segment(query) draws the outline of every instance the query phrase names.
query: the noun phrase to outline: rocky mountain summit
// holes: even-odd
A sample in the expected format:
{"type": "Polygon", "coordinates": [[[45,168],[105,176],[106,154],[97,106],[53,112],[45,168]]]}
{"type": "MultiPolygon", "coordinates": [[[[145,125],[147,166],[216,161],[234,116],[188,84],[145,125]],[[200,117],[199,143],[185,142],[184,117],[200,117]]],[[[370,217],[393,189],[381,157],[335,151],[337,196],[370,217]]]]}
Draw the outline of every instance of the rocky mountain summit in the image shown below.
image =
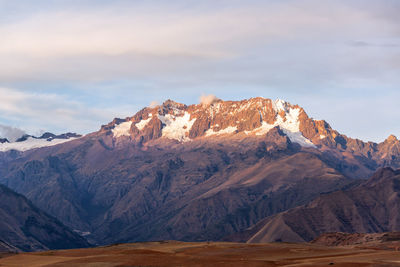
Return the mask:
{"type": "MultiPolygon", "coordinates": [[[[224,135],[232,135],[237,134],[244,135],[255,135],[260,136],[265,135],[268,131],[277,126],[288,135],[291,140],[297,142],[306,147],[315,147],[311,140],[317,136],[319,141],[322,135],[326,134],[326,132],[315,127],[312,135],[309,130],[307,137],[303,136],[303,130],[305,122],[308,118],[303,109],[296,105],[292,105],[281,100],[273,101],[269,99],[259,98],[248,99],[250,100],[236,101],[223,101],[216,98],[212,103],[193,105],[188,106],[168,100],[161,105],[153,108],[145,108],[132,117],[123,120],[117,119],[107,125],[102,127],[102,131],[111,131],[115,137],[128,136],[136,141],[143,142],[163,137],[181,142],[186,142],[198,138],[202,138],[224,135]]],[[[316,125],[324,124],[320,122],[316,125]]]]}
{"type": "Polygon", "coordinates": [[[315,120],[309,117],[302,107],[280,100],[272,100],[259,97],[240,101],[223,101],[217,98],[207,103],[203,103],[188,106],[168,100],[161,105],[152,108],[148,107],[143,109],[133,116],[125,119],[116,119],[101,128],[101,132],[113,134],[115,138],[127,137],[142,144],[162,137],[181,142],[187,142],[199,138],[208,138],[220,136],[231,136],[244,137],[253,135],[260,136],[264,135],[274,127],[278,127],[291,141],[305,147],[324,149],[329,148],[337,149],[351,153],[355,155],[364,157],[365,161],[377,167],[379,165],[400,167],[400,142],[395,136],[391,135],[383,143],[366,142],[348,137],[331,128],[325,120],[315,120]]]}

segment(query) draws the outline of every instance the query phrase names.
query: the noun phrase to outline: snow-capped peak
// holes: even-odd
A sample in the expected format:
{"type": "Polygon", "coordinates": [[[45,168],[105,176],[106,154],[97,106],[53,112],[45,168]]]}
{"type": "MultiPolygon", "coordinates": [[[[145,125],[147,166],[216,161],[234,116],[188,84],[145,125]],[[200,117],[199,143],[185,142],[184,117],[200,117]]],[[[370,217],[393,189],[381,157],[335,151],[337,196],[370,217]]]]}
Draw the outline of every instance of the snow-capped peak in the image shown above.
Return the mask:
{"type": "Polygon", "coordinates": [[[13,142],[10,142],[7,140],[3,142],[0,142],[0,152],[5,152],[10,150],[25,151],[37,148],[52,146],[63,143],[71,141],[82,136],[72,133],[68,133],[59,135],[55,135],[50,133],[44,133],[41,137],[36,137],[28,135],[24,135],[13,142]]]}
{"type": "Polygon", "coordinates": [[[311,141],[304,137],[300,129],[300,121],[299,117],[302,111],[300,107],[294,106],[287,102],[280,99],[272,100],[259,97],[240,101],[223,101],[212,97],[213,101],[202,101],[200,104],[187,106],[170,100],[165,101],[163,104],[152,108],[148,106],[132,117],[125,120],[116,119],[115,121],[104,128],[104,130],[111,130],[115,138],[126,136],[130,136],[133,140],[137,140],[143,142],[162,137],[176,140],[180,142],[186,142],[199,137],[203,137],[210,138],[218,136],[228,136],[243,133],[249,135],[253,134],[258,136],[267,134],[272,128],[279,126],[282,130],[292,141],[306,147],[313,147],[314,145],[311,141]],[[152,127],[150,131],[145,129],[152,127]]]}

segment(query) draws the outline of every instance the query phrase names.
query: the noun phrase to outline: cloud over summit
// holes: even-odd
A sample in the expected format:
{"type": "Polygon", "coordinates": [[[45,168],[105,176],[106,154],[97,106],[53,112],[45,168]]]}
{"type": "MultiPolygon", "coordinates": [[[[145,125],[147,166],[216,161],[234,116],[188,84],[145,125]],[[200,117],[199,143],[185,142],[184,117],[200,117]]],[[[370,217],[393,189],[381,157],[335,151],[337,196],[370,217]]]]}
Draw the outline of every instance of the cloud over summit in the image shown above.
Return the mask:
{"type": "Polygon", "coordinates": [[[216,96],[211,94],[212,95],[204,95],[200,96],[200,103],[203,105],[210,105],[219,100],[216,96]]]}
{"type": "Polygon", "coordinates": [[[5,125],[0,124],[0,138],[4,138],[8,139],[8,141],[12,142],[17,140],[18,138],[22,137],[25,133],[26,132],[22,130],[14,127],[12,127],[5,125]]]}

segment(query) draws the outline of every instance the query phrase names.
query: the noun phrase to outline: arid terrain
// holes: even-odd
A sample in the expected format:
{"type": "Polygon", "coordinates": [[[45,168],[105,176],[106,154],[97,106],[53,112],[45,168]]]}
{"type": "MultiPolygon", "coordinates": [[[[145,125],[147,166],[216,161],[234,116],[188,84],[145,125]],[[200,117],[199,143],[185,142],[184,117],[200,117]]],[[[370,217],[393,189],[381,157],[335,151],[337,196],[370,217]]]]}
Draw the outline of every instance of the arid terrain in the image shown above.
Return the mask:
{"type": "Polygon", "coordinates": [[[189,243],[171,241],[122,244],[93,248],[14,254],[10,254],[0,259],[0,266],[4,267],[29,266],[33,267],[46,266],[99,266],[103,267],[116,266],[326,266],[330,265],[339,266],[400,266],[400,254],[395,247],[368,246],[362,247],[350,246],[330,247],[307,243],[301,244],[279,243],[257,244],[211,242],[189,243]]]}

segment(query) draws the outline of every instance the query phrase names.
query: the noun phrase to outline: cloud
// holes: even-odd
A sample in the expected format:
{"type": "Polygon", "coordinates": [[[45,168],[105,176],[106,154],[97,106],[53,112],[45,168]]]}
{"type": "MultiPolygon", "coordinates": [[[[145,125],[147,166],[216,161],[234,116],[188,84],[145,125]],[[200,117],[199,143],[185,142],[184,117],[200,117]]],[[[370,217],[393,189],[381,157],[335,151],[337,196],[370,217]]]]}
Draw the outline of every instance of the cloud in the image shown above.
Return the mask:
{"type": "Polygon", "coordinates": [[[4,125],[0,124],[0,138],[5,138],[9,140],[7,141],[13,142],[17,140],[18,138],[22,137],[25,133],[26,132],[22,130],[17,128],[4,125]]]}
{"type": "Polygon", "coordinates": [[[388,48],[396,48],[400,47],[400,41],[399,39],[398,41],[399,43],[384,43],[380,44],[363,41],[355,41],[350,43],[351,46],[360,47],[371,47],[388,48]]]}
{"type": "Polygon", "coordinates": [[[201,96],[200,97],[200,104],[205,105],[210,105],[219,100],[215,95],[203,95],[201,96]]]}
{"type": "MultiPolygon", "coordinates": [[[[370,10],[360,9],[360,4],[347,4],[343,1],[302,1],[250,1],[245,5],[237,1],[222,1],[218,4],[208,1],[200,5],[192,1],[190,8],[182,1],[175,1],[167,5],[157,1],[150,1],[146,4],[127,4],[125,0],[113,5],[102,4],[93,8],[62,8],[37,12],[0,25],[0,61],[9,63],[0,65],[0,83],[11,83],[16,81],[49,80],[96,81],[118,79],[151,79],[163,84],[171,80],[195,83],[237,81],[259,83],[284,83],[312,81],[306,79],[299,81],[297,76],[304,77],[310,69],[319,72],[324,69],[332,78],[350,63],[339,59],[353,53],[347,44],[355,40],[382,39],[393,36],[399,29],[398,24],[384,20],[370,10]],[[212,4],[213,8],[203,7],[212,4]],[[332,64],[336,68],[330,71],[332,64]],[[287,79],[286,75],[294,78],[287,79]]],[[[349,76],[363,76],[362,70],[353,69],[349,76]]],[[[379,55],[381,61],[387,62],[393,54],[379,55]]],[[[359,51],[364,58],[371,59],[375,55],[359,51]]],[[[313,76],[324,76],[323,72],[313,76]]],[[[91,1],[85,1],[84,7],[91,1]]]]}
{"type": "MultiPolygon", "coordinates": [[[[260,96],[287,99],[297,103],[319,102],[327,96],[329,91],[341,92],[334,105],[340,107],[344,98],[361,96],[365,93],[349,93],[355,91],[372,90],[384,92],[382,96],[388,99],[391,91],[397,97],[400,80],[400,62],[398,46],[400,42],[400,25],[398,21],[399,2],[395,0],[269,0],[265,1],[257,0],[241,1],[237,0],[203,1],[186,0],[162,1],[157,0],[141,1],[100,1],[0,0],[0,63],[0,111],[0,122],[27,129],[75,129],[80,132],[95,130],[114,116],[127,117],[154,99],[171,99],[190,104],[198,101],[199,92],[213,93],[225,99],[238,99],[260,96]]],[[[334,115],[336,121],[343,121],[347,117],[334,115]]],[[[318,113],[327,106],[321,106],[314,110],[318,113]]],[[[351,110],[351,105],[342,105],[351,110]]]]}
{"type": "Polygon", "coordinates": [[[149,107],[152,108],[153,108],[159,105],[159,102],[154,100],[150,102],[149,107]]]}
{"type": "MultiPolygon", "coordinates": [[[[130,109],[127,107],[108,107],[104,108],[91,106],[84,102],[81,102],[69,96],[45,93],[32,93],[14,89],[0,87],[0,123],[11,122],[19,128],[29,133],[36,133],[43,129],[50,131],[55,131],[59,133],[69,131],[74,131],[80,133],[87,133],[98,129],[100,125],[112,120],[116,116],[125,114],[130,109]],[[120,111],[125,109],[125,113],[120,111]]],[[[8,128],[15,129],[11,132],[17,133],[16,128],[8,128]]]]}

